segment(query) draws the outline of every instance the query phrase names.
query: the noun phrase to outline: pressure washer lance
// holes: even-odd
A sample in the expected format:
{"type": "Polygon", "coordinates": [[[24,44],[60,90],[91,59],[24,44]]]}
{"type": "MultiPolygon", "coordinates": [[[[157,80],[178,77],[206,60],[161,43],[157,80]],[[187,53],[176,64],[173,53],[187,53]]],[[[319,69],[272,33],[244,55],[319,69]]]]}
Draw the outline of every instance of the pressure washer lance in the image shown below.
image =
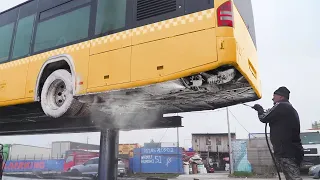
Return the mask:
{"type": "MultiPolygon", "coordinates": [[[[272,152],[269,142],[267,134],[267,127],[268,123],[265,123],[265,137],[269,151],[273,160],[278,176],[279,180],[281,180],[281,178],[279,168],[277,165],[276,161],[275,160],[274,154],[272,152]]],[[[253,108],[254,107],[243,103],[243,105],[249,107],[253,108]]]]}

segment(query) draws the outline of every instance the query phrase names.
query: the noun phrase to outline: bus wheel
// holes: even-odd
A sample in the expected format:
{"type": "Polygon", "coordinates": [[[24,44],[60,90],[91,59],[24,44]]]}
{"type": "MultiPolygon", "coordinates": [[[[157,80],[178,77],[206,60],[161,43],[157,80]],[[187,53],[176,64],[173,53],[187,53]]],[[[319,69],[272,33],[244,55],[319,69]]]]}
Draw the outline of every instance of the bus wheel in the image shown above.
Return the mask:
{"type": "Polygon", "coordinates": [[[46,80],[43,86],[41,94],[41,105],[43,110],[46,115],[54,118],[58,118],[64,116],[74,116],[81,109],[84,104],[74,99],[73,94],[73,88],[72,77],[68,70],[60,69],[53,72],[46,80]]]}

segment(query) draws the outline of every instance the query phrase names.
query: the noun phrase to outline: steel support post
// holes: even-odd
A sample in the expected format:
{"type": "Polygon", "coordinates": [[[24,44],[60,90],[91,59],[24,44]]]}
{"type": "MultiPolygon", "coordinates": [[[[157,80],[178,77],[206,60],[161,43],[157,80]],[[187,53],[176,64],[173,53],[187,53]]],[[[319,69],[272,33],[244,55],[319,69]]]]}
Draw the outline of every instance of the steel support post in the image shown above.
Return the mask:
{"type": "Polygon", "coordinates": [[[100,139],[100,151],[99,162],[98,179],[101,180],[117,180],[118,172],[118,158],[119,138],[119,130],[117,129],[110,129],[106,130],[102,130],[101,132],[100,139]]]}

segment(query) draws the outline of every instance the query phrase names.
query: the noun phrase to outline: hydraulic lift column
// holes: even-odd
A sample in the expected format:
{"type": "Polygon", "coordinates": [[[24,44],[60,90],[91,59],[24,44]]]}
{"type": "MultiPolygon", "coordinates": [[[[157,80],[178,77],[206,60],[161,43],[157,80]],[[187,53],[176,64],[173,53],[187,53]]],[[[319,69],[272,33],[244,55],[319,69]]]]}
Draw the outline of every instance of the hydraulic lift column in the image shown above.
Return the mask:
{"type": "Polygon", "coordinates": [[[119,138],[119,130],[117,129],[110,129],[106,130],[102,130],[101,132],[100,139],[100,151],[99,162],[98,179],[101,180],[117,180],[118,172],[118,158],[119,138]]]}

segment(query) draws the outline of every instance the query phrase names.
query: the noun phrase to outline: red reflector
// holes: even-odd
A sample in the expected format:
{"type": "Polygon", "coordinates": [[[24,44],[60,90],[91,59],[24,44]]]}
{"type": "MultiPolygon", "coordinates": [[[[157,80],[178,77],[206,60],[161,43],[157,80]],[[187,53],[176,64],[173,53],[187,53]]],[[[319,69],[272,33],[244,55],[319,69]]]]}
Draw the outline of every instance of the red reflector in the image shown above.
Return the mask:
{"type": "Polygon", "coordinates": [[[83,82],[79,82],[79,85],[83,85],[83,82]]]}
{"type": "Polygon", "coordinates": [[[230,1],[228,1],[224,3],[217,9],[218,24],[219,28],[221,26],[223,26],[233,27],[233,17],[232,6],[232,2],[230,1]]]}

